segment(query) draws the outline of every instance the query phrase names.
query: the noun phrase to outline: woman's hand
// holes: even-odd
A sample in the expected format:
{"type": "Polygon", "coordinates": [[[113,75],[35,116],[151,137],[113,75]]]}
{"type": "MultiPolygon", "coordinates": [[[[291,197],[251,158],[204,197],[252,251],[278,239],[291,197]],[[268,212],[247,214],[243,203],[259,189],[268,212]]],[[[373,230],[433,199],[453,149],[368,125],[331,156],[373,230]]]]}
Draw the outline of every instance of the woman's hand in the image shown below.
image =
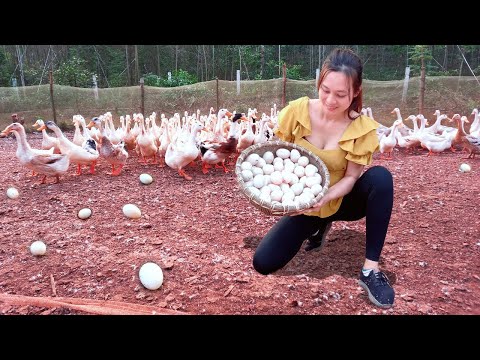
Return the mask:
{"type": "Polygon", "coordinates": [[[317,212],[330,200],[325,197],[327,196],[323,196],[318,202],[312,205],[312,207],[296,212],[289,214],[292,216],[294,216],[302,214],[308,214],[313,212],[317,212]]]}

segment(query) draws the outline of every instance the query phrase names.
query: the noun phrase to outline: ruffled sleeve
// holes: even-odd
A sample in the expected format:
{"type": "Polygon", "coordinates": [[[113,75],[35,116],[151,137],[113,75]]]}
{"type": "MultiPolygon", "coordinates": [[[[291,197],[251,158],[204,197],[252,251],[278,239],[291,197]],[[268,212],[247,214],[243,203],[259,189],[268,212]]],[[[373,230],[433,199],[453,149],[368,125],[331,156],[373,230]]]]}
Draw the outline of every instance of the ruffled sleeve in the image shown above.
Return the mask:
{"type": "Polygon", "coordinates": [[[354,121],[345,132],[339,142],[340,148],[347,152],[346,159],[361,165],[368,165],[372,163],[373,159],[373,153],[379,149],[379,143],[376,131],[379,125],[376,121],[366,116],[361,116],[354,120],[354,121]]]}
{"type": "Polygon", "coordinates": [[[293,142],[294,138],[293,133],[296,123],[294,114],[294,110],[293,105],[289,104],[281,110],[278,116],[278,127],[276,131],[275,130],[275,135],[279,137],[282,141],[293,142]]]}
{"type": "Polygon", "coordinates": [[[307,96],[291,101],[286,107],[282,109],[278,115],[278,127],[275,133],[281,140],[294,143],[296,138],[300,138],[310,134],[311,132],[310,120],[308,114],[308,104],[309,98],[307,96]]]}

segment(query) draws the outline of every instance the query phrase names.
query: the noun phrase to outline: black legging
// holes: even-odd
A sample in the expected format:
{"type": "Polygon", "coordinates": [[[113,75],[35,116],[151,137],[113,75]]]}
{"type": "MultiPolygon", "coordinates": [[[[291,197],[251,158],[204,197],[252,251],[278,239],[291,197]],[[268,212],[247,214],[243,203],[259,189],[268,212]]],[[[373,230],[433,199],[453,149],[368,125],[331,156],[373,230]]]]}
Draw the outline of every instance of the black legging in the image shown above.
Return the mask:
{"type": "Polygon", "coordinates": [[[285,266],[297,253],[305,240],[316,232],[323,223],[335,221],[354,221],[366,217],[366,258],[373,261],[378,261],[383,247],[391,215],[393,204],[393,179],[389,170],[381,166],[374,166],[365,171],[356,182],[350,193],[345,196],[338,211],[329,217],[323,218],[316,216],[299,215],[295,216],[283,216],[269,231],[259,244],[253,258],[253,267],[261,274],[269,274],[285,266]]]}

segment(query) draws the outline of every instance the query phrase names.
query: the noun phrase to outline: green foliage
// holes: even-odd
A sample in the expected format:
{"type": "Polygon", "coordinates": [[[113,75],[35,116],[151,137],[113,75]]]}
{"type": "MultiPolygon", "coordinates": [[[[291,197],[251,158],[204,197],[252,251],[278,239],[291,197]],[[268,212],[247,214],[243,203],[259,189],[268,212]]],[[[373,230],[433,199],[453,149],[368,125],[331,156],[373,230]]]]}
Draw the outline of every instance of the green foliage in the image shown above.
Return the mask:
{"type": "Polygon", "coordinates": [[[10,54],[3,51],[5,50],[1,49],[0,50],[0,86],[4,87],[8,87],[11,86],[11,77],[13,73],[14,69],[13,63],[12,63],[10,54]]]}
{"type": "Polygon", "coordinates": [[[144,85],[149,86],[161,87],[161,77],[157,75],[152,73],[148,73],[143,75],[144,81],[144,85]]]}
{"type": "Polygon", "coordinates": [[[161,79],[161,83],[160,81],[161,86],[166,87],[173,87],[193,84],[198,82],[196,75],[191,74],[186,71],[185,71],[181,69],[172,72],[172,75],[170,81],[167,77],[167,79],[161,79]]]}
{"type": "Polygon", "coordinates": [[[93,85],[92,78],[94,73],[86,69],[85,65],[86,61],[74,56],[69,59],[61,64],[54,72],[54,80],[55,84],[61,85],[65,85],[77,87],[92,87],[93,85]]]}
{"type": "Polygon", "coordinates": [[[307,80],[301,76],[301,72],[302,66],[300,65],[293,65],[289,67],[287,64],[286,69],[286,76],[288,79],[297,80],[307,80]]]}
{"type": "Polygon", "coordinates": [[[430,47],[429,47],[425,45],[415,45],[410,47],[409,52],[409,59],[415,64],[421,64],[422,56],[426,64],[429,61],[433,58],[432,55],[430,47]]]}
{"type": "MultiPolygon", "coordinates": [[[[280,63],[280,77],[278,74],[279,65],[277,61],[271,59],[266,65],[265,73],[263,77],[265,79],[274,78],[278,78],[283,76],[283,66],[285,62],[280,63]]],[[[310,78],[302,75],[302,65],[295,64],[291,65],[286,64],[286,75],[288,79],[295,80],[306,80],[310,78]]],[[[261,78],[256,76],[255,80],[259,80],[261,78]]]]}
{"type": "MultiPolygon", "coordinates": [[[[24,76],[25,85],[39,85],[40,83],[40,79],[42,76],[42,70],[37,67],[29,66],[30,65],[25,65],[23,70],[24,76]]],[[[42,81],[43,84],[48,83],[48,71],[44,71],[42,81]]]]}
{"type": "MultiPolygon", "coordinates": [[[[282,76],[280,75],[279,76],[279,68],[279,64],[277,60],[270,60],[266,62],[266,63],[264,71],[264,79],[278,78],[282,76]]],[[[283,62],[281,65],[280,66],[283,66],[283,62]]],[[[281,70],[280,68],[280,73],[281,75],[281,70]]]]}
{"type": "Polygon", "coordinates": [[[186,71],[180,69],[177,71],[173,71],[170,80],[167,78],[165,79],[161,77],[151,73],[143,75],[144,79],[144,84],[148,86],[167,87],[174,87],[193,84],[199,82],[196,76],[191,74],[186,71]]]}

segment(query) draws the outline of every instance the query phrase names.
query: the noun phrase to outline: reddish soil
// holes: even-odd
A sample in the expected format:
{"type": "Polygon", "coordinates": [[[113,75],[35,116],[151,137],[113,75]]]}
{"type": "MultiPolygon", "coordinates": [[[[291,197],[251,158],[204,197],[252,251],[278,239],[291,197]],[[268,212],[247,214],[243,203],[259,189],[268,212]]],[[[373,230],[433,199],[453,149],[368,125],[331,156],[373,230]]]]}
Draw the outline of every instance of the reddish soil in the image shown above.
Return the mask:
{"type": "MultiPolygon", "coordinates": [[[[198,167],[186,169],[194,180],[186,181],[170,168],[140,164],[132,153],[120,177],[107,175],[111,168],[100,160],[95,173],[75,176],[74,165],[57,185],[49,177],[47,185],[39,185],[40,177],[30,177],[30,172],[20,166],[15,156],[16,144],[15,137],[0,139],[0,179],[4,199],[0,205],[0,314],[178,313],[197,314],[480,314],[480,226],[478,192],[480,169],[480,159],[464,160],[465,154],[448,152],[430,158],[424,154],[408,155],[396,150],[393,160],[375,159],[374,163],[388,167],[394,175],[395,197],[392,218],[380,265],[389,277],[396,291],[396,301],[393,308],[386,310],[374,306],[357,283],[358,273],[364,261],[365,221],[334,223],[325,248],[319,253],[307,253],[302,249],[286,267],[269,276],[259,275],[252,267],[252,257],[259,240],[278,218],[261,214],[238,190],[234,172],[225,174],[217,168],[204,175],[198,167]],[[148,290],[141,285],[138,276],[139,266],[151,260],[163,268],[165,283],[157,290],[148,290]],[[122,214],[122,205],[134,202],[142,211],[141,219],[132,220],[122,214]],[[29,247],[34,240],[43,240],[47,246],[47,255],[36,257],[30,254],[29,247]],[[80,220],[76,213],[86,206],[94,211],[88,220],[80,220]],[[14,201],[4,194],[11,185],[19,189],[20,197],[14,201]],[[146,172],[154,177],[152,185],[142,185],[137,176],[146,172]],[[473,171],[461,174],[458,169],[462,162],[470,163],[473,171]]],[[[28,134],[32,147],[40,147],[41,134],[28,134]]]]}

